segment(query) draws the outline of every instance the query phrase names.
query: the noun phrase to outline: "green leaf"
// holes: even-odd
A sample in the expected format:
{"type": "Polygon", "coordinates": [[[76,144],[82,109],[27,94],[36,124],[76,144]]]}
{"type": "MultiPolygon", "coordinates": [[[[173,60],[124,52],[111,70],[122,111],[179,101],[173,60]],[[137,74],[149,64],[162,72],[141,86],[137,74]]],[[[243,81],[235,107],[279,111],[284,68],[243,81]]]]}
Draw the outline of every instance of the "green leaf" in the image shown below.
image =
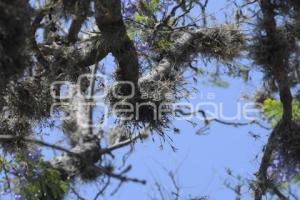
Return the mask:
{"type": "Polygon", "coordinates": [[[295,175],[294,181],[298,184],[300,184],[300,175],[299,173],[296,177],[295,175]]]}
{"type": "Polygon", "coordinates": [[[23,195],[28,199],[35,200],[40,200],[45,198],[44,194],[48,194],[51,197],[56,200],[63,199],[64,194],[67,192],[68,188],[68,183],[62,180],[61,177],[60,172],[57,170],[53,169],[41,162],[40,164],[39,162],[39,169],[43,171],[41,173],[37,178],[33,179],[33,177],[32,177],[28,179],[28,184],[20,186],[20,190],[23,195]]]}
{"type": "Polygon", "coordinates": [[[167,50],[171,48],[172,45],[171,42],[166,39],[162,38],[164,39],[160,39],[157,43],[156,46],[161,49],[167,50]]]}
{"type": "Polygon", "coordinates": [[[135,17],[135,21],[139,23],[145,23],[147,21],[147,17],[145,16],[141,16],[143,15],[136,14],[135,17]]]}
{"type": "Polygon", "coordinates": [[[159,6],[160,0],[151,0],[149,4],[149,6],[153,13],[154,12],[159,8],[159,6]]]}
{"type": "MultiPolygon", "coordinates": [[[[263,104],[263,112],[266,117],[270,123],[274,126],[279,122],[281,118],[283,113],[283,109],[282,104],[280,101],[273,99],[269,98],[265,100],[263,104]]],[[[293,120],[300,120],[300,105],[298,101],[294,100],[292,103],[293,120]]]]}

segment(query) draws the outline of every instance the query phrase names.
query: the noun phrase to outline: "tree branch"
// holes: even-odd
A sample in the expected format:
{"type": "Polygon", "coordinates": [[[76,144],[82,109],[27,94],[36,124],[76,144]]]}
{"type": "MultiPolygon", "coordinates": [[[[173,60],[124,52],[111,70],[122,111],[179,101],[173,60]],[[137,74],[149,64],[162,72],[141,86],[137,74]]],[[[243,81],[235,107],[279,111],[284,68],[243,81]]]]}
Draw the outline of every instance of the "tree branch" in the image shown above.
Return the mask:
{"type": "Polygon", "coordinates": [[[116,74],[116,79],[119,81],[129,81],[136,85],[139,75],[139,70],[137,53],[133,43],[127,34],[126,28],[122,18],[121,7],[121,0],[95,0],[95,7],[96,23],[98,27],[101,32],[101,36],[103,39],[103,44],[107,49],[110,52],[114,55],[117,60],[119,65],[116,74]]]}

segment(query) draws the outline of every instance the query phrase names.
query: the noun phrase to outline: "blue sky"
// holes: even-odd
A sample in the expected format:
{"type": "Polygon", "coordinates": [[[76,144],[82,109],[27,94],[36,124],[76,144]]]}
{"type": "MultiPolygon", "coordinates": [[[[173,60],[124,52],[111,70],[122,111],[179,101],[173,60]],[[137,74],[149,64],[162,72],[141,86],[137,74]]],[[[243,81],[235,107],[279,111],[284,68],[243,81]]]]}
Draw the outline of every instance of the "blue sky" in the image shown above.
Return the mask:
{"type": "MultiPolygon", "coordinates": [[[[134,166],[130,176],[143,177],[146,179],[153,179],[152,175],[159,178],[167,187],[169,183],[166,172],[162,168],[162,166],[174,171],[181,163],[181,167],[178,173],[178,178],[183,188],[184,196],[189,194],[198,195],[206,195],[213,199],[234,199],[234,194],[229,189],[224,187],[223,183],[228,177],[225,169],[228,168],[232,169],[234,173],[244,177],[253,178],[253,173],[257,170],[258,162],[254,157],[260,152],[262,143],[254,141],[247,132],[251,131],[265,135],[265,131],[253,126],[241,128],[235,128],[217,124],[211,125],[207,135],[199,136],[195,134],[196,130],[188,122],[180,121],[175,124],[183,131],[178,135],[174,135],[170,134],[178,151],[174,152],[165,144],[164,150],[160,150],[159,146],[159,142],[154,143],[150,140],[136,146],[135,151],[131,156],[128,162],[134,166]]],[[[206,86],[199,84],[198,87],[203,88],[202,92],[216,92],[216,101],[222,101],[227,109],[225,110],[229,115],[234,113],[236,103],[240,96],[241,92],[249,93],[243,82],[239,80],[230,80],[230,88],[226,89],[219,89],[206,86]]],[[[151,193],[151,181],[149,186],[143,189],[140,185],[125,185],[119,193],[113,198],[107,198],[124,200],[134,194],[135,199],[146,199],[147,193],[151,193]]]]}

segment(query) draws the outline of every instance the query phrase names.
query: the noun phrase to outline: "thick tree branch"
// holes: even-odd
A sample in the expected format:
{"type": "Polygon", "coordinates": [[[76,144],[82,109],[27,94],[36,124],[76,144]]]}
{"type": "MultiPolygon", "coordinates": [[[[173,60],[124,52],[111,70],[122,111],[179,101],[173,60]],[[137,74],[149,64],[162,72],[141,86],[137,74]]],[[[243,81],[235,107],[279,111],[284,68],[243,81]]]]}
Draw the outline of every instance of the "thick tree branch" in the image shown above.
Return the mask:
{"type": "Polygon", "coordinates": [[[62,151],[66,153],[71,155],[76,156],[74,153],[67,149],[63,147],[55,145],[56,144],[50,144],[41,140],[38,140],[34,138],[28,137],[17,136],[11,135],[0,135],[0,141],[9,142],[15,142],[19,141],[22,142],[26,142],[36,144],[40,146],[46,147],[57,150],[62,151]]]}
{"type": "Polygon", "coordinates": [[[178,73],[178,71],[185,67],[185,63],[186,64],[192,60],[190,59],[199,54],[203,54],[205,56],[213,57],[219,59],[231,59],[238,56],[243,45],[243,40],[242,35],[236,28],[228,29],[220,27],[215,27],[217,28],[199,29],[191,31],[183,31],[179,33],[179,37],[175,40],[170,51],[166,54],[156,67],[149,73],[140,78],[139,83],[150,81],[167,80],[171,78],[178,73]]]}
{"type": "Polygon", "coordinates": [[[78,3],[76,7],[76,12],[73,16],[73,19],[71,25],[69,29],[69,34],[68,32],[67,40],[69,44],[74,44],[78,39],[78,35],[81,29],[82,25],[88,16],[89,12],[90,4],[91,1],[89,0],[85,0],[83,1],[78,1],[78,3]]]}
{"type": "Polygon", "coordinates": [[[139,76],[138,59],[137,55],[136,50],[133,43],[127,34],[125,25],[122,18],[121,7],[121,0],[95,0],[95,8],[96,22],[98,27],[101,32],[101,36],[103,39],[103,46],[110,52],[114,55],[117,60],[119,65],[116,74],[116,79],[119,81],[130,81],[134,84],[136,84],[139,76]]]}
{"type": "Polygon", "coordinates": [[[292,102],[293,98],[291,92],[287,74],[288,58],[284,55],[281,54],[280,47],[280,37],[278,37],[278,31],[276,23],[274,6],[270,0],[262,0],[259,2],[263,16],[263,30],[266,31],[267,44],[271,47],[269,54],[273,56],[268,62],[265,67],[269,69],[271,74],[275,77],[279,90],[280,100],[283,106],[283,112],[281,121],[277,125],[272,132],[265,148],[265,150],[260,166],[259,170],[257,174],[257,187],[255,191],[255,200],[261,200],[266,191],[270,189],[281,199],[287,199],[274,185],[267,177],[267,170],[272,160],[272,156],[274,152],[276,145],[276,140],[279,135],[289,130],[292,122],[292,102]]]}
{"type": "Polygon", "coordinates": [[[293,98],[290,89],[290,85],[287,73],[288,59],[289,58],[282,54],[280,50],[281,46],[279,43],[280,37],[278,37],[278,31],[276,23],[274,6],[270,0],[261,0],[260,3],[261,10],[263,14],[263,28],[266,32],[267,36],[267,43],[272,47],[270,52],[273,56],[268,64],[272,74],[273,74],[278,85],[279,91],[280,99],[283,105],[283,115],[282,117],[284,121],[292,121],[292,100],[293,98]]]}

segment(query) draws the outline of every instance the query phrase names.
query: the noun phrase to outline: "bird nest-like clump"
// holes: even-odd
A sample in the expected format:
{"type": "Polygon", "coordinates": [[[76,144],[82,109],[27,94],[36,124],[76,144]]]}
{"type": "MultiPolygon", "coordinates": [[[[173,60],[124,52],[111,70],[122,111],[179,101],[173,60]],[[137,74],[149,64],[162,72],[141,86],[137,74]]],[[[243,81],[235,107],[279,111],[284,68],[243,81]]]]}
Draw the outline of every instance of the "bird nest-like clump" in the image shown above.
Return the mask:
{"type": "Polygon", "coordinates": [[[175,97],[176,83],[169,81],[145,81],[140,83],[138,88],[132,92],[132,87],[128,87],[119,85],[113,87],[108,90],[107,99],[110,105],[112,111],[118,119],[124,124],[130,127],[144,128],[144,127],[148,126],[154,129],[166,128],[168,125],[172,116],[172,105],[175,101],[175,97]]]}
{"type": "Polygon", "coordinates": [[[17,82],[13,82],[9,84],[4,97],[5,101],[3,105],[4,105],[1,111],[0,120],[1,127],[0,128],[0,134],[8,136],[15,136],[18,138],[15,140],[4,140],[0,143],[4,150],[8,151],[13,152],[27,148],[27,145],[21,138],[30,136],[32,133],[32,127],[36,122],[40,122],[49,118],[50,114],[50,110],[52,99],[50,93],[50,85],[46,79],[42,78],[42,80],[31,78],[26,78],[17,82]]]}
{"type": "MultiPolygon", "coordinates": [[[[15,113],[11,112],[11,110],[4,108],[1,115],[0,116],[0,125],[1,123],[0,130],[0,135],[10,136],[23,137],[29,136],[32,132],[31,127],[31,125],[27,118],[25,118],[15,114],[15,113]]],[[[4,151],[9,152],[14,152],[22,150],[27,148],[28,144],[27,144],[21,140],[18,140],[17,138],[13,140],[11,139],[4,139],[0,141],[0,145],[3,149],[4,151]]]]}
{"type": "Polygon", "coordinates": [[[18,78],[23,72],[26,66],[28,66],[30,62],[30,57],[28,49],[29,44],[27,38],[30,32],[30,19],[31,11],[28,4],[26,0],[18,1],[1,0],[0,5],[0,68],[0,109],[3,105],[3,99],[1,99],[3,95],[2,93],[7,84],[10,80],[14,80],[18,78]]]}
{"type": "Polygon", "coordinates": [[[280,153],[283,159],[283,162],[289,163],[291,165],[299,165],[300,163],[300,123],[298,122],[291,122],[280,128],[278,138],[277,136],[276,147],[277,151],[280,153]]]}
{"type": "Polygon", "coordinates": [[[271,71],[273,66],[279,61],[277,60],[282,60],[287,58],[289,57],[289,53],[295,49],[296,48],[295,43],[295,39],[291,35],[290,33],[286,34],[287,32],[288,31],[283,28],[282,28],[273,36],[276,37],[271,39],[264,31],[258,31],[254,38],[253,37],[253,42],[250,46],[250,55],[253,59],[256,65],[261,65],[267,73],[271,71]]]}
{"type": "Polygon", "coordinates": [[[41,120],[50,116],[50,110],[53,100],[50,93],[50,82],[45,78],[37,78],[37,79],[29,77],[17,83],[13,84],[9,86],[8,93],[6,97],[7,101],[7,106],[15,113],[30,120],[41,120]]]}
{"type": "Polygon", "coordinates": [[[211,28],[208,28],[200,32],[201,36],[199,39],[195,40],[193,46],[196,46],[199,52],[206,57],[210,58],[215,58],[218,60],[231,60],[241,54],[245,41],[244,35],[237,28],[233,26],[227,25],[228,26],[223,26],[211,28]]]}

